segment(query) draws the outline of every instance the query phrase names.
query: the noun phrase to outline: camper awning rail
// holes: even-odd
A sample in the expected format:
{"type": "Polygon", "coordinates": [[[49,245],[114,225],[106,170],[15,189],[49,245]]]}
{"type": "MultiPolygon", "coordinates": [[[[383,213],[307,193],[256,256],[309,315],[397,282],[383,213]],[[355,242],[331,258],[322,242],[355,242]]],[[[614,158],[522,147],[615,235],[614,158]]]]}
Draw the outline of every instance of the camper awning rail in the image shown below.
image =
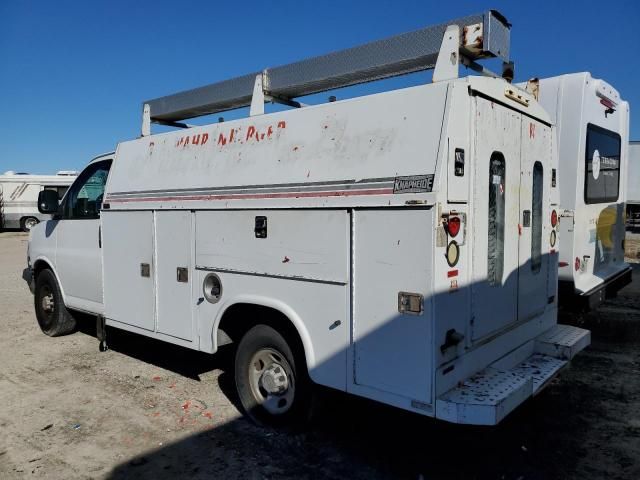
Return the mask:
{"type": "Polygon", "coordinates": [[[509,62],[510,24],[498,11],[491,10],[481,14],[469,16],[343,50],[285,65],[264,70],[144,102],[146,121],[165,124],[251,105],[257,83],[261,81],[261,91],[268,99],[288,103],[294,98],[339,88],[429,69],[435,68],[445,32],[453,25],[459,27],[459,45],[460,61],[466,65],[473,65],[475,60],[496,57],[509,62]]]}

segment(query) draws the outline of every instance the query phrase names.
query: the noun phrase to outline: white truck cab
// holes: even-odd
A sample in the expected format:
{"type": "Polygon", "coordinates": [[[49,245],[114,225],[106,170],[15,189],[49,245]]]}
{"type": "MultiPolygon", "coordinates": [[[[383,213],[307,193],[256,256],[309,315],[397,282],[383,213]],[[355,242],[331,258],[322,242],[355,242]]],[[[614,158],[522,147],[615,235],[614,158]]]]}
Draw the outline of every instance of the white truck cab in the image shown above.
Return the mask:
{"type": "Polygon", "coordinates": [[[615,296],[617,291],[631,282],[631,267],[624,260],[626,182],[628,168],[629,104],[621,98],[617,90],[603,80],[594,78],[587,72],[540,79],[539,103],[547,110],[558,127],[559,168],[558,177],[560,196],[559,222],[560,236],[559,290],[561,306],[583,309],[595,308],[607,297],[615,296]]]}
{"type": "Polygon", "coordinates": [[[74,330],[73,309],[96,313],[103,348],[106,325],[212,354],[228,343],[235,345],[235,383],[246,413],[257,421],[279,425],[305,416],[313,382],[454,423],[493,425],[541,389],[591,340],[588,330],[557,324],[557,227],[549,220],[559,198],[551,173],[556,166],[555,130],[547,113],[530,94],[501,78],[458,77],[458,60],[508,55],[509,25],[499,13],[492,11],[377,42],[144,103],[142,137],[119,144],[115,154],[96,158],[74,183],[61,206],[45,192],[39,200],[43,211],[58,211],[57,217],[32,231],[28,262],[35,278],[35,313],[44,332],[56,336],[74,330]],[[341,101],[303,107],[294,97],[434,66],[434,83],[341,101]],[[250,117],[196,128],[178,123],[184,119],[251,104],[250,117]],[[264,102],[274,100],[295,108],[266,114],[264,102]],[[152,136],[151,122],[184,128],[152,136]],[[420,45],[415,51],[397,46],[420,45]]]}
{"type": "Polygon", "coordinates": [[[102,256],[100,246],[100,211],[107,178],[113,159],[113,153],[95,157],[75,180],[62,200],[59,209],[55,212],[52,220],[46,222],[30,235],[29,250],[29,261],[34,267],[36,276],[40,267],[46,265],[56,276],[66,306],[72,309],[98,314],[103,312],[102,256]]]}

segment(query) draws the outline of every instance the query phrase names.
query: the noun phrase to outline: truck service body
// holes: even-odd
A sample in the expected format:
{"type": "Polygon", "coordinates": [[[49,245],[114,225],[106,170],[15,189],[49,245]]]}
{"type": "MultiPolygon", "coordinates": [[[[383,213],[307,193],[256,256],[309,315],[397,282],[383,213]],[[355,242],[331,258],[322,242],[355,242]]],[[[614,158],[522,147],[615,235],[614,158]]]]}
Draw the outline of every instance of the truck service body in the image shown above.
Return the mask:
{"type": "Polygon", "coordinates": [[[36,279],[36,311],[42,311],[52,296],[38,293],[38,276],[49,270],[57,280],[63,305],[97,314],[108,325],[213,354],[225,343],[237,343],[236,382],[246,412],[259,420],[285,415],[301,391],[306,374],[315,383],[455,423],[493,425],[547,384],[590,340],[589,331],[557,324],[557,247],[549,243],[556,231],[549,221],[558,197],[551,170],[556,167],[555,130],[548,115],[531,95],[499,78],[469,77],[460,79],[455,76],[431,84],[161,134],[120,143],[114,155],[97,158],[83,172],[63,202],[60,217],[32,231],[28,259],[36,279]],[[99,210],[90,218],[74,218],[74,193],[97,174],[104,180],[104,195],[94,197],[99,210]]]}
{"type": "Polygon", "coordinates": [[[631,281],[631,268],[624,260],[626,182],[628,165],[629,105],[611,85],[600,79],[594,79],[589,73],[583,72],[559,76],[540,80],[539,100],[558,127],[559,170],[558,175],[560,198],[559,216],[561,243],[559,249],[560,255],[559,278],[560,304],[582,308],[593,308],[631,281]]]}
{"type": "Polygon", "coordinates": [[[65,192],[76,176],[78,172],[68,171],[59,172],[55,175],[34,175],[9,171],[0,176],[0,196],[2,200],[2,212],[3,223],[0,227],[9,228],[18,228],[28,231],[39,222],[52,217],[38,212],[37,203],[39,192],[45,189],[55,190],[58,194],[59,200],[63,197],[65,192]]]}

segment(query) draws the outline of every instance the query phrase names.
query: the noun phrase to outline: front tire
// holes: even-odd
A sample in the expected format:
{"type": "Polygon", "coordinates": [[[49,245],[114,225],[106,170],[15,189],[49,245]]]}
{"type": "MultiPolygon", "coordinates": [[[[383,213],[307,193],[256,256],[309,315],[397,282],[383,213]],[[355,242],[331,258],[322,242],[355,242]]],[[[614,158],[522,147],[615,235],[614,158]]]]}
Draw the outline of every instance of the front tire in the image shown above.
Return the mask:
{"type": "Polygon", "coordinates": [[[34,303],[36,315],[40,328],[46,335],[54,337],[68,334],[74,331],[76,324],[75,319],[70,315],[65,306],[59,286],[54,274],[51,270],[45,269],[40,272],[36,279],[34,297],[34,303]]]}
{"type": "Polygon", "coordinates": [[[235,360],[235,381],[238,395],[245,412],[255,423],[273,427],[297,427],[309,420],[311,408],[311,386],[301,352],[294,352],[283,336],[270,326],[260,324],[250,329],[242,338],[237,348],[235,360]]]}
{"type": "Polygon", "coordinates": [[[39,223],[38,219],[34,217],[26,217],[22,219],[21,218],[20,224],[21,230],[24,232],[28,232],[39,223]]]}

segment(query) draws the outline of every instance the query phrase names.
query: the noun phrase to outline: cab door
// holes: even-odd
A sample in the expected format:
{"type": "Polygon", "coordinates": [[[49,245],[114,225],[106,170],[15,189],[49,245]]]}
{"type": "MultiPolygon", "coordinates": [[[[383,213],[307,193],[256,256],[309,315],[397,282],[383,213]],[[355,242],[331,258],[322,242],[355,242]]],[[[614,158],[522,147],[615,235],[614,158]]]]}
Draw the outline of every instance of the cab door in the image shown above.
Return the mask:
{"type": "Polygon", "coordinates": [[[57,239],[55,263],[59,281],[64,292],[67,306],[102,314],[103,305],[102,264],[100,230],[100,211],[106,182],[111,164],[111,159],[94,162],[83,171],[70,188],[61,207],[61,218],[54,227],[57,239]]]}
{"type": "Polygon", "coordinates": [[[521,114],[481,97],[476,97],[475,128],[475,183],[471,223],[473,231],[473,259],[471,337],[474,342],[517,321],[518,281],[518,247],[519,237],[518,233],[521,171],[520,158],[521,114]]]}
{"type": "Polygon", "coordinates": [[[551,181],[549,167],[552,153],[551,148],[551,128],[533,119],[525,118],[522,123],[522,131],[520,203],[521,214],[520,225],[518,287],[518,320],[525,320],[543,312],[547,304],[549,273],[549,241],[551,230],[549,206],[551,181]]]}

